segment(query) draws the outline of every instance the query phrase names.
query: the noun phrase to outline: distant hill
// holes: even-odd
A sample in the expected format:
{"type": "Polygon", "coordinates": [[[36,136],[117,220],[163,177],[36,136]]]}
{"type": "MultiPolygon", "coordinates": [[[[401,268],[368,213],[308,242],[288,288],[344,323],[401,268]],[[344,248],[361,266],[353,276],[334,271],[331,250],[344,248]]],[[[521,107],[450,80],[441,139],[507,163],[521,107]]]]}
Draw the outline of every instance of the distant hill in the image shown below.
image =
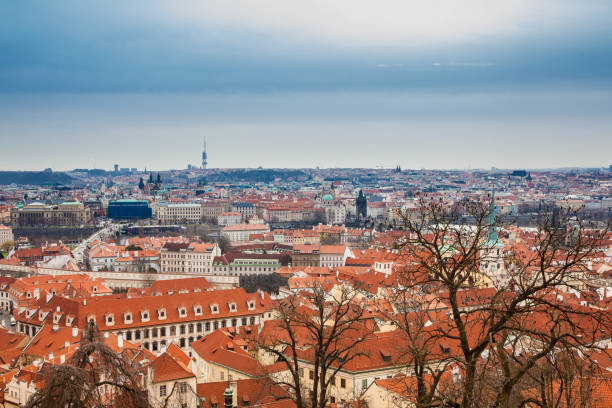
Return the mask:
{"type": "Polygon", "coordinates": [[[16,171],[0,171],[0,185],[8,185],[14,183],[20,185],[43,185],[66,184],[70,184],[74,182],[74,178],[64,173],[46,172],[16,171]]]}
{"type": "Polygon", "coordinates": [[[209,175],[206,178],[208,183],[217,182],[237,182],[241,181],[250,182],[261,182],[268,183],[274,181],[275,178],[279,178],[283,180],[296,179],[299,177],[306,177],[305,173],[299,170],[269,169],[246,170],[239,169],[231,171],[226,171],[209,175]]]}

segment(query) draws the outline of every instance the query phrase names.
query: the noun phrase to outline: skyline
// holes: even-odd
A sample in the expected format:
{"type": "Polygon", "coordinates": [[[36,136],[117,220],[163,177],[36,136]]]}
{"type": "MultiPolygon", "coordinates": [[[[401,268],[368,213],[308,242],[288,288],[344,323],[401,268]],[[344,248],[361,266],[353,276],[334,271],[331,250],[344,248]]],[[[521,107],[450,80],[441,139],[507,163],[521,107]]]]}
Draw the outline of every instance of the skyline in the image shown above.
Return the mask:
{"type": "Polygon", "coordinates": [[[3,170],[88,167],[111,168],[114,163],[125,163],[131,167],[167,169],[199,164],[201,137],[209,138],[209,167],[353,167],[460,168],[534,168],[607,166],[612,143],[612,14],[605,0],[579,4],[570,1],[510,2],[427,3],[387,1],[377,7],[365,2],[310,2],[266,0],[257,6],[246,0],[191,2],[170,5],[160,1],[84,5],[76,0],[52,4],[5,3],[1,5],[0,45],[8,57],[0,60],[0,137],[3,143],[3,170]]]}

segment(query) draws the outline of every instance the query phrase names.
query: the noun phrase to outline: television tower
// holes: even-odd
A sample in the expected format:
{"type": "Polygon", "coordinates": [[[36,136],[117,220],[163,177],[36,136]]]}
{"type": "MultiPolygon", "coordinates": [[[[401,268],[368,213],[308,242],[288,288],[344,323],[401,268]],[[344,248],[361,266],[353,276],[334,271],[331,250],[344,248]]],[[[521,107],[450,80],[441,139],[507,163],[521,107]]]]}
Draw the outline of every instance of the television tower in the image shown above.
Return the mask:
{"type": "Polygon", "coordinates": [[[206,169],[207,167],[207,160],[206,143],[206,139],[205,137],[203,143],[202,162],[202,169],[206,169]]]}

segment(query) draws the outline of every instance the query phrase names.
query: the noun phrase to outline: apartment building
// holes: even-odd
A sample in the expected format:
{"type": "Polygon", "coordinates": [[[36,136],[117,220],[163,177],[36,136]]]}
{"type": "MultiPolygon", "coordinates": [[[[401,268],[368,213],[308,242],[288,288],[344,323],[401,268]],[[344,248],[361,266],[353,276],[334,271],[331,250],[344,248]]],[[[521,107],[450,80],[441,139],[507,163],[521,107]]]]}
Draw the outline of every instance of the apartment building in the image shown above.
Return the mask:
{"type": "Polygon", "coordinates": [[[277,271],[281,266],[281,260],[282,255],[278,254],[265,254],[243,253],[229,253],[215,258],[213,262],[213,273],[219,275],[237,275],[260,274],[269,274],[277,271]]]}
{"type": "Polygon", "coordinates": [[[102,333],[112,333],[136,344],[142,344],[145,349],[155,353],[160,353],[172,343],[184,349],[192,342],[220,328],[261,324],[272,317],[272,301],[269,295],[263,292],[249,294],[243,288],[203,291],[198,287],[190,291],[184,290],[177,293],[148,296],[129,296],[119,295],[77,299],[70,299],[58,296],[42,298],[36,303],[18,308],[15,315],[22,333],[37,333],[44,323],[61,327],[82,327],[92,319],[102,333]]]}
{"type": "Polygon", "coordinates": [[[334,267],[345,266],[346,262],[346,259],[353,256],[349,247],[341,245],[320,245],[320,266],[325,267],[333,268],[334,267]]]}
{"type": "Polygon", "coordinates": [[[205,243],[178,243],[168,242],[162,248],[160,252],[160,264],[162,273],[176,272],[189,273],[211,273],[214,258],[221,255],[221,250],[216,243],[211,244],[205,243]]]}
{"type": "Polygon", "coordinates": [[[161,202],[155,205],[157,219],[164,224],[171,224],[200,223],[203,216],[202,206],[198,203],[180,203],[172,204],[161,202]]]}
{"type": "Polygon", "coordinates": [[[205,202],[201,204],[204,219],[208,221],[212,221],[212,222],[216,221],[218,216],[220,213],[229,211],[230,207],[230,203],[227,201],[218,200],[216,201],[205,202]]]}
{"type": "Polygon", "coordinates": [[[244,242],[249,241],[251,234],[261,234],[269,232],[269,227],[265,224],[240,224],[236,225],[231,225],[223,228],[221,232],[222,236],[223,236],[232,242],[244,242]]]}
{"type": "Polygon", "coordinates": [[[13,235],[12,228],[8,226],[2,225],[0,225],[0,246],[6,242],[13,241],[14,241],[14,237],[13,235]]]}
{"type": "Polygon", "coordinates": [[[223,226],[236,225],[241,223],[242,221],[242,217],[241,213],[237,212],[221,212],[217,217],[217,223],[219,226],[223,226]]]}

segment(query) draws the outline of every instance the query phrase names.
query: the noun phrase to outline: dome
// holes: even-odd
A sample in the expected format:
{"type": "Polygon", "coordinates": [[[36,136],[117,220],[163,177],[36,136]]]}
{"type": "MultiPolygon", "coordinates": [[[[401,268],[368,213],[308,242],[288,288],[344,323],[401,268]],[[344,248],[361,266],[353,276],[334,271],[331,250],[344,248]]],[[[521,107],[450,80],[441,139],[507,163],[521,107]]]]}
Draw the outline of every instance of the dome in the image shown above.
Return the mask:
{"type": "Polygon", "coordinates": [[[322,201],[333,201],[333,196],[330,194],[325,194],[324,196],[323,194],[322,201]]]}

